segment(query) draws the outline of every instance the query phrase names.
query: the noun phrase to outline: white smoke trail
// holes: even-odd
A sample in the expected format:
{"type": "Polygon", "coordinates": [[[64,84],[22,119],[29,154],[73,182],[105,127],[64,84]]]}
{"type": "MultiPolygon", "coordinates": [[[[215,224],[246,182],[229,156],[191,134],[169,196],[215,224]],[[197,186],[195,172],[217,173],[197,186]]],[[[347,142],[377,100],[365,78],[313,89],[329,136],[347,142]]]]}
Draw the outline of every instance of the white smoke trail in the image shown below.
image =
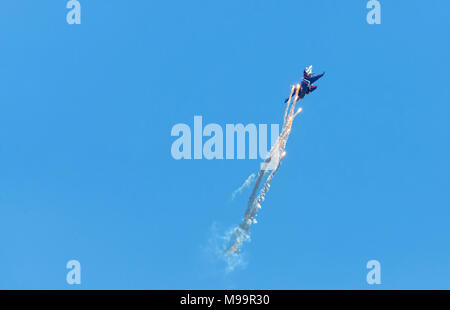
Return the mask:
{"type": "Polygon", "coordinates": [[[254,174],[253,172],[244,182],[241,186],[232,193],[232,200],[234,200],[236,196],[242,192],[245,189],[251,185],[254,180],[256,176],[255,172],[254,174]]]}
{"type": "Polygon", "coordinates": [[[208,242],[207,246],[203,248],[206,254],[211,260],[211,262],[217,262],[216,260],[224,261],[226,265],[225,272],[227,274],[233,271],[237,268],[245,268],[247,264],[247,259],[246,261],[245,255],[222,255],[227,250],[227,246],[230,242],[233,231],[232,227],[230,227],[226,230],[224,235],[222,228],[218,226],[218,225],[215,221],[211,226],[208,242]]]}
{"type": "Polygon", "coordinates": [[[301,112],[301,107],[294,113],[296,103],[297,103],[300,85],[291,87],[291,92],[288,99],[283,121],[283,128],[276,142],[272,147],[266,159],[263,163],[258,173],[254,187],[249,199],[246,212],[240,224],[233,229],[230,235],[226,238],[228,245],[224,253],[227,263],[230,259],[231,262],[239,261],[240,249],[244,241],[250,241],[249,229],[251,225],[257,223],[256,218],[258,210],[261,209],[261,204],[264,200],[267,193],[270,187],[270,183],[280,166],[282,159],[286,154],[285,147],[290,134],[293,121],[297,115],[301,112]],[[258,195],[259,188],[265,177],[265,175],[271,171],[265,180],[261,190],[258,195]],[[291,106],[291,101],[295,90],[294,99],[291,106]]]}

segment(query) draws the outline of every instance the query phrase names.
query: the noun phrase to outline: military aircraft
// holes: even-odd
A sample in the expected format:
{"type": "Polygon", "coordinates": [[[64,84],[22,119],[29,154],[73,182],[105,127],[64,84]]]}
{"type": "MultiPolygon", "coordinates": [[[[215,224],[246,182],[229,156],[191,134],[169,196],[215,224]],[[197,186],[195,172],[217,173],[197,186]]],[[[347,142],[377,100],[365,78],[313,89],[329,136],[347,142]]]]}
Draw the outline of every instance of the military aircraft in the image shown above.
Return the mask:
{"type": "MultiPolygon", "coordinates": [[[[322,77],[325,73],[325,72],[321,73],[323,74],[313,75],[312,69],[312,65],[304,69],[302,82],[300,84],[300,88],[298,92],[298,98],[296,99],[302,99],[307,95],[317,89],[317,86],[313,85],[312,84],[322,77]]],[[[285,101],[285,104],[289,99],[288,97],[285,101]]]]}

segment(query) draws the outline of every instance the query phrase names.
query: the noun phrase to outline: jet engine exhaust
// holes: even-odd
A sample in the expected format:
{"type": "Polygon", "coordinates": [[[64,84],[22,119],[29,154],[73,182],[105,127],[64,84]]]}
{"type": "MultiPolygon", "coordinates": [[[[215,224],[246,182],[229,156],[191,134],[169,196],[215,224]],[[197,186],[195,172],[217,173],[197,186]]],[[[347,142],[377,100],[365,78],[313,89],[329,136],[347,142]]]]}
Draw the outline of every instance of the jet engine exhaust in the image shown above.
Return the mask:
{"type": "Polygon", "coordinates": [[[227,256],[238,255],[244,241],[251,239],[249,234],[250,226],[257,223],[256,219],[257,213],[261,208],[261,205],[270,187],[270,183],[281,165],[282,158],[286,155],[285,147],[290,134],[293,122],[296,116],[302,111],[301,107],[294,113],[296,104],[299,99],[298,95],[301,88],[300,84],[291,87],[291,91],[287,103],[284,115],[282,131],[270,151],[265,160],[262,164],[257,176],[253,189],[248,202],[246,211],[240,224],[233,229],[229,242],[224,254],[227,256]],[[261,190],[258,189],[263,183],[261,190]]]}

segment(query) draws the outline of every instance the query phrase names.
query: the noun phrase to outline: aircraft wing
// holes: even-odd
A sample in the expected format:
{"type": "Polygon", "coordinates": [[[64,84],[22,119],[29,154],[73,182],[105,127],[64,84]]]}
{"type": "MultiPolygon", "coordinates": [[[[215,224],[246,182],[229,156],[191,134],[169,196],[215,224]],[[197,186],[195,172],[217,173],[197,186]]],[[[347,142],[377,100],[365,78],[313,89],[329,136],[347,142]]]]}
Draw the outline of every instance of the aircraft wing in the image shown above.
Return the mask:
{"type": "Polygon", "coordinates": [[[317,75],[311,77],[307,79],[310,83],[311,84],[313,83],[322,77],[325,73],[324,71],[324,73],[317,75]]]}

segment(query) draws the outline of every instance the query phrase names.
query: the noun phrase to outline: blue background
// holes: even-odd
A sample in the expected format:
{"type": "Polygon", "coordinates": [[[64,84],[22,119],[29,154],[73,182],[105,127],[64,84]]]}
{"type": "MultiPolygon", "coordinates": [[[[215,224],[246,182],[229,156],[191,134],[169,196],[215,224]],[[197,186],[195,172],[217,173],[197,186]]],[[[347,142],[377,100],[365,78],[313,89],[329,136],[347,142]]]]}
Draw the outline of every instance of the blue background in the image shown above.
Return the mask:
{"type": "Polygon", "coordinates": [[[81,25],[66,24],[66,1],[45,1],[3,0],[0,13],[0,288],[55,289],[408,289],[450,289],[449,202],[450,112],[448,87],[450,6],[448,1],[381,1],[381,26],[366,23],[366,1],[83,1],[81,25]],[[310,64],[327,75],[318,82],[319,89],[305,100],[304,111],[295,121],[284,160],[251,233],[252,241],[244,245],[244,264],[227,274],[224,263],[214,254],[215,238],[240,221],[244,213],[248,190],[231,203],[231,194],[259,165],[259,160],[174,160],[171,156],[171,128],[179,122],[193,126],[193,115],[202,115],[204,124],[280,123],[289,86],[300,79],[303,68],[310,64]],[[82,266],[82,285],[73,287],[66,283],[66,262],[77,258],[82,266]],[[382,285],[371,286],[366,283],[366,262],[372,259],[380,261],[382,285]]]}

